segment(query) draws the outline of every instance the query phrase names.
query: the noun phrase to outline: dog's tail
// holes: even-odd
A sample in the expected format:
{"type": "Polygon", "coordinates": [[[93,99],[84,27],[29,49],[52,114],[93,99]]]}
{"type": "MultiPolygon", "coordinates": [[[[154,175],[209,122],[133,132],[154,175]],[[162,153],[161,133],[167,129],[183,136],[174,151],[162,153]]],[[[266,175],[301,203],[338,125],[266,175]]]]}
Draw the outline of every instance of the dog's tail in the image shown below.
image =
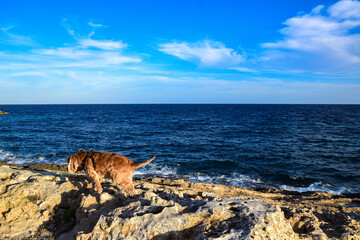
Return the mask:
{"type": "Polygon", "coordinates": [[[135,169],[141,167],[149,163],[153,160],[154,160],[156,156],[154,156],[154,157],[147,161],[142,163],[138,163],[134,164],[133,162],[132,167],[135,169]]]}

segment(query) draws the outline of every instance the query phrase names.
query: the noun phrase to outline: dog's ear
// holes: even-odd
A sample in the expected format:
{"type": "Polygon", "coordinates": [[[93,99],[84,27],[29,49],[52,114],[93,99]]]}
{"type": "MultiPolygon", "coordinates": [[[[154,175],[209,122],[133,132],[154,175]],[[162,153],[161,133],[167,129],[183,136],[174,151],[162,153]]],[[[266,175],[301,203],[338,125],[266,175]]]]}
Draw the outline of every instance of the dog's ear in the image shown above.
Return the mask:
{"type": "Polygon", "coordinates": [[[79,153],[83,153],[85,151],[83,149],[79,149],[78,151],[79,153]]]}
{"type": "Polygon", "coordinates": [[[88,157],[92,158],[94,153],[96,152],[92,149],[89,149],[88,154],[87,152],[88,157]]]}

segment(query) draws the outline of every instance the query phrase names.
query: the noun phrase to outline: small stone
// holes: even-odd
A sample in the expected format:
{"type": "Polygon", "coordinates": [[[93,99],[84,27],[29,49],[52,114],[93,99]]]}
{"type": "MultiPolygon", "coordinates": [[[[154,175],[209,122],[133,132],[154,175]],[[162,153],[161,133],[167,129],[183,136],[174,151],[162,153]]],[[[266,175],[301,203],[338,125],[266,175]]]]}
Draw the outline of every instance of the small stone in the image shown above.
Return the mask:
{"type": "Polygon", "coordinates": [[[108,201],[114,198],[113,197],[113,196],[106,192],[103,192],[100,196],[100,204],[103,204],[108,201]]]}

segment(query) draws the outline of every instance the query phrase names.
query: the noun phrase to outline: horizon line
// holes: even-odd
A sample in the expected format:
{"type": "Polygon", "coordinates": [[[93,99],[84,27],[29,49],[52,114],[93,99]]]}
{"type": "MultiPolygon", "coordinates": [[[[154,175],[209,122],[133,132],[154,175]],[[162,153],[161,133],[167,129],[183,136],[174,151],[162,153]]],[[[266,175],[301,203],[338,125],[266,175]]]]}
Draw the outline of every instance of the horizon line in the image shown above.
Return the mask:
{"type": "Polygon", "coordinates": [[[5,103],[0,103],[0,106],[21,105],[360,105],[360,103],[9,103],[3,104],[5,103]]]}

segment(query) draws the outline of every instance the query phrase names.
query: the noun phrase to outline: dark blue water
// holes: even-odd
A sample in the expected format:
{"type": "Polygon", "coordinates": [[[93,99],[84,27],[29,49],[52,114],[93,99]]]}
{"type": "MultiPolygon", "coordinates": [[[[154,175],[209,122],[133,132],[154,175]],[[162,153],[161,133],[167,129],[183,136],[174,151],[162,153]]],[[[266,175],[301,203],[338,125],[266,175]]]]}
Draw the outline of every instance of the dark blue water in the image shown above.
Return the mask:
{"type": "Polygon", "coordinates": [[[0,107],[2,111],[10,112],[10,115],[0,115],[0,160],[19,164],[42,163],[66,164],[66,157],[81,148],[85,150],[92,148],[96,150],[119,153],[127,156],[135,162],[142,162],[156,155],[157,157],[152,163],[137,170],[138,174],[154,174],[170,176],[181,176],[192,180],[252,187],[273,187],[298,191],[317,190],[336,192],[360,192],[360,105],[22,105],[6,105],[0,107]]]}

